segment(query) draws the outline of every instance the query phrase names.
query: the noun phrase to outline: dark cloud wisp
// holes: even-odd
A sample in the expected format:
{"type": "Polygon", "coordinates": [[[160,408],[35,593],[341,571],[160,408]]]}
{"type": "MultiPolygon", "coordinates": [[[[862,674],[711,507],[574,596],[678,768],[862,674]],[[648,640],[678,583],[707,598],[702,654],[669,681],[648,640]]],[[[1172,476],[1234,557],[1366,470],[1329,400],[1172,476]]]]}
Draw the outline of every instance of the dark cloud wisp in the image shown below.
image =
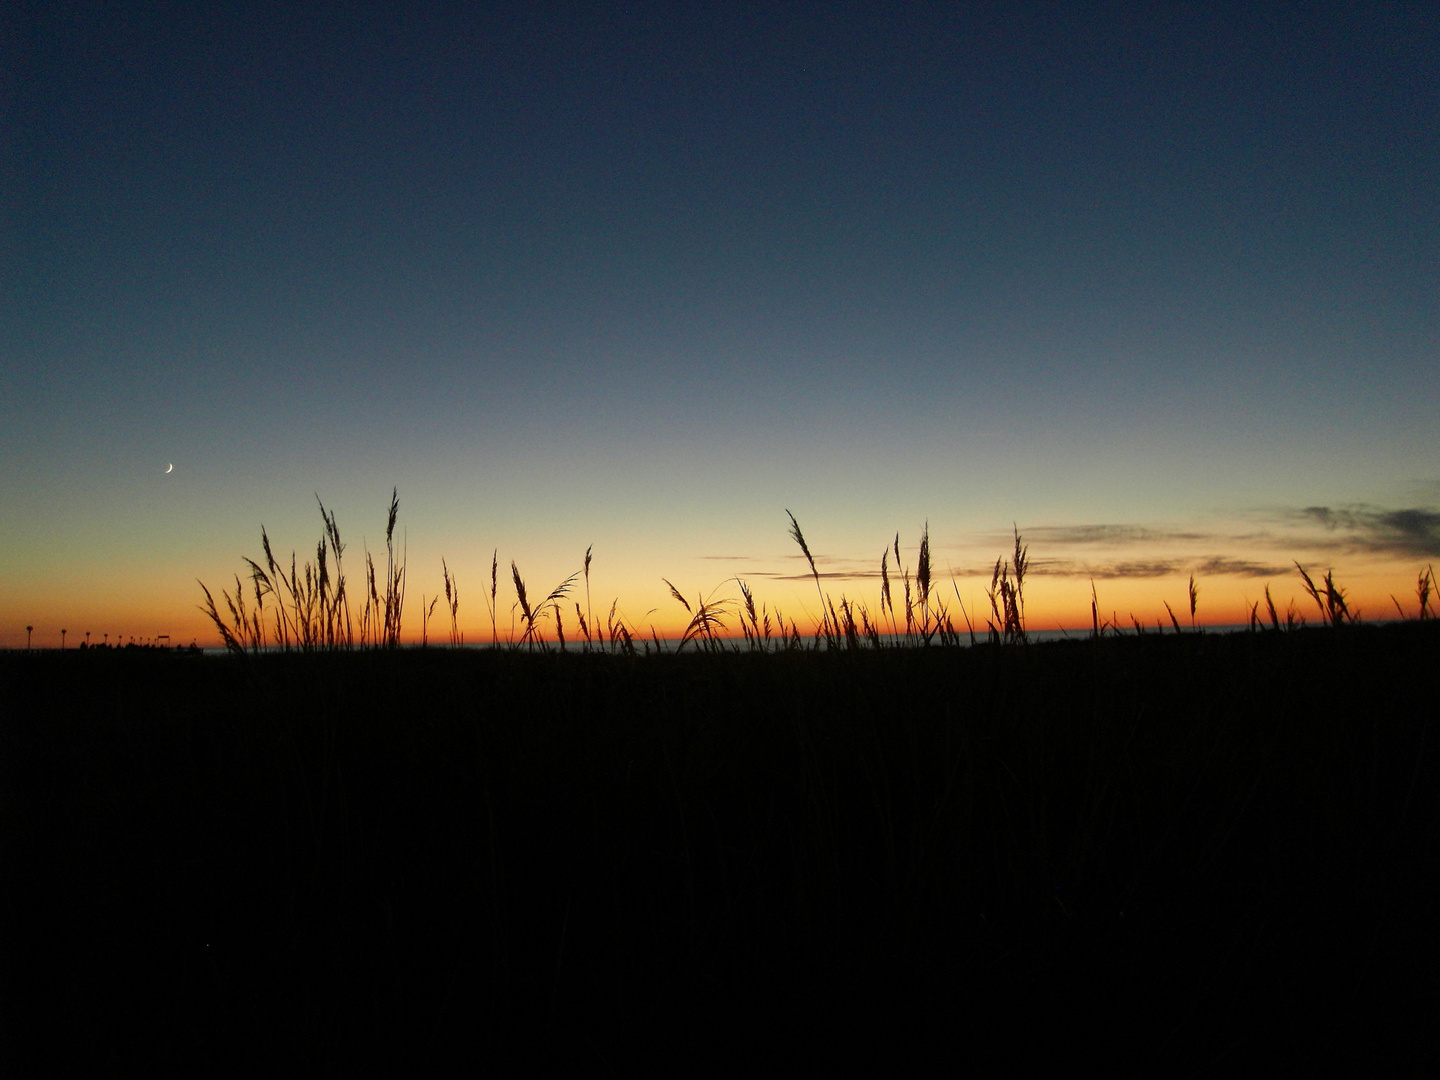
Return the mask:
{"type": "Polygon", "coordinates": [[[1376,553],[1428,557],[1440,557],[1440,511],[1415,507],[1390,510],[1361,505],[1336,509],[1324,506],[1310,506],[1298,512],[1300,517],[1323,526],[1327,532],[1343,536],[1345,546],[1355,550],[1376,553]]]}

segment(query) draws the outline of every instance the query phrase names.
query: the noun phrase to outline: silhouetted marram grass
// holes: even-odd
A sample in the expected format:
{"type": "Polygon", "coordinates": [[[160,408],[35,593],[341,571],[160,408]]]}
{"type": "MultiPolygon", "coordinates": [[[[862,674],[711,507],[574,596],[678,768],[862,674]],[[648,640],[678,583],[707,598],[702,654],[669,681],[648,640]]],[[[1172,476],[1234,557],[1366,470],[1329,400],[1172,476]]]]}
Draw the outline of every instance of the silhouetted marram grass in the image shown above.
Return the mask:
{"type": "MultiPolygon", "coordinates": [[[[392,492],[383,572],[367,557],[365,610],[350,614],[339,530],[330,512],[312,564],[281,563],[262,528],[263,556],[210,613],[237,659],[69,652],[1,657],[0,789],[7,804],[7,877],[27,892],[1,924],[18,940],[16,1046],[31,1038],[55,1071],[211,1074],[413,1072],[742,1074],[762,1067],[797,1072],[1051,1072],[1094,1063],[1138,1075],[1200,1074],[1240,1062],[1267,1073],[1421,1073],[1440,961],[1428,885],[1440,855],[1440,764],[1435,757],[1433,690],[1416,706],[1416,673],[1434,669],[1440,645],[1429,570],[1417,580],[1418,617],[1391,626],[1360,626],[1332,575],[1313,585],[1324,628],[1267,604],[1272,633],[1119,633],[1092,593],[1092,637],[1038,644],[1024,625],[1029,554],[1020,534],[992,572],[987,640],[964,650],[940,595],[926,528],[912,573],[896,540],[881,553],[879,606],[828,594],[800,522],[789,519],[822,605],[811,634],[762,603],[744,581],[692,600],[670,586],[691,619],[678,649],[649,644],[617,611],[591,612],[590,557],[537,604],[512,559],[515,601],[505,641],[498,632],[498,551],[488,598],[495,649],[399,649],[406,570],[392,492]]],[[[453,645],[459,645],[459,584],[441,561],[453,645]]]]}
{"type": "Polygon", "coordinates": [[[227,614],[221,612],[208,587],[201,583],[206,602],[201,608],[208,614],[227,648],[236,653],[257,652],[269,648],[307,652],[373,646],[394,648],[400,644],[406,577],[405,553],[396,554],[394,539],[399,507],[397,491],[393,491],[386,526],[386,564],[384,576],[377,585],[377,572],[371,553],[366,552],[366,594],[357,635],[352,617],[343,561],[344,547],[334,515],[318,500],[324,527],[313,562],[301,565],[292,551],[289,571],[275,558],[266,528],[261,529],[264,564],[246,557],[252,606],[247,603],[247,588],[237,574],[234,592],[220,592],[227,614]],[[333,553],[334,574],[329,563],[333,553]]]}
{"type": "MultiPolygon", "coordinates": [[[[367,550],[365,603],[355,627],[343,564],[344,545],[334,516],[318,499],[324,528],[312,562],[301,565],[293,552],[288,569],[274,555],[267,531],[261,526],[263,561],[246,558],[248,583],[237,574],[233,592],[221,590],[219,603],[202,582],[205,610],[230,652],[297,651],[304,652],[398,647],[402,636],[407,569],[404,551],[395,550],[398,493],[392,491],[386,526],[386,564],[382,577],[367,550]]],[[[737,650],[763,652],[818,648],[833,650],[963,644],[950,610],[937,593],[927,523],[920,536],[914,577],[902,559],[899,533],[881,553],[879,601],[873,616],[866,602],[825,592],[816,560],[796,516],[787,510],[790,536],[799,547],[815,585],[820,612],[809,632],[755,598],[748,582],[732,578],[741,596],[698,596],[694,607],[674,583],[660,578],[691,618],[674,647],[678,651],[693,643],[703,651],[737,650]],[[903,620],[897,611],[891,579],[891,554],[903,595],[903,620]]],[[[618,598],[611,604],[604,628],[597,625],[591,607],[591,548],[586,549],[582,567],[533,604],[515,559],[510,562],[515,600],[503,642],[498,629],[498,548],[492,555],[491,589],[486,597],[492,645],[531,650],[566,646],[563,602],[583,576],[586,607],[573,603],[580,650],[634,653],[637,640],[648,653],[647,636],[620,614],[618,598]]],[[[1016,526],[1012,553],[996,559],[988,589],[987,640],[994,645],[1025,646],[1032,639],[1026,623],[1025,587],[1030,555],[1016,526]]],[[[1295,564],[1304,589],[1318,607],[1322,623],[1334,628],[1361,621],[1330,570],[1318,584],[1299,562],[1295,564]]],[[[442,558],[442,583],[450,624],[448,642],[453,648],[465,644],[459,621],[459,586],[442,558]]],[[[1307,622],[1292,600],[1282,622],[1267,583],[1264,600],[1272,630],[1295,630],[1307,622]]],[[[1433,571],[1427,567],[1417,580],[1417,619],[1432,619],[1433,571]]],[[[1092,638],[1119,634],[1118,617],[1103,619],[1092,581],[1092,638]]],[[[1192,573],[1187,588],[1191,632],[1196,631],[1200,587],[1192,573]]],[[[428,644],[428,625],[441,596],[421,604],[421,644],[428,644]]],[[[951,584],[971,645],[976,633],[952,575],[951,584]]],[[[1249,628],[1258,633],[1262,624],[1257,600],[1250,609],[1249,628]]],[[[1174,632],[1181,633],[1181,623],[1168,601],[1162,601],[1174,632]]],[[[648,635],[657,652],[667,651],[652,626],[648,635]]],[[[1144,629],[1132,612],[1131,621],[1138,636],[1144,629]]]]}
{"type": "MultiPolygon", "coordinates": [[[[1416,591],[1417,601],[1417,618],[1422,621],[1433,617],[1430,604],[1430,598],[1434,588],[1433,567],[1427,565],[1426,569],[1420,572],[1417,579],[1416,591]]],[[[1392,600],[1402,620],[1407,617],[1405,612],[1399,600],[1392,596],[1392,600]]]]}

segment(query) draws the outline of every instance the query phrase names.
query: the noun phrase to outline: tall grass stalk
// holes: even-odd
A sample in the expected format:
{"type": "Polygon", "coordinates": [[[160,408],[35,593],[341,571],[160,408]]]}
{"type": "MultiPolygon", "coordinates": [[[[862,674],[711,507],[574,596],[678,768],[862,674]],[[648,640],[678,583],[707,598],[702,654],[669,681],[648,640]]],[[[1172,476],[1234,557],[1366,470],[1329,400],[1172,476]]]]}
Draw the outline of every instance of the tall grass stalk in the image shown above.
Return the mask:
{"type": "Polygon", "coordinates": [[[677,653],[693,640],[699,650],[717,651],[724,647],[719,634],[727,627],[724,620],[728,613],[728,605],[734,602],[728,599],[706,601],[705,597],[697,597],[696,607],[692,607],[674,584],[667,579],[662,578],[676,600],[684,607],[691,618],[676,649],[677,653]]]}
{"type": "MultiPolygon", "coordinates": [[[[883,616],[888,606],[892,635],[897,633],[893,601],[887,564],[889,553],[888,545],[882,552],[881,575],[881,593],[879,614],[883,616]]],[[[895,539],[895,546],[898,553],[899,536],[897,532],[895,539]]]]}
{"type": "Polygon", "coordinates": [[[523,621],[523,630],[520,640],[514,643],[515,647],[544,647],[545,643],[538,633],[538,621],[547,614],[553,614],[557,621],[557,630],[560,630],[558,600],[563,599],[581,575],[580,571],[571,574],[532,608],[528,602],[526,589],[516,564],[512,560],[512,576],[523,621]]]}
{"type": "Polygon", "coordinates": [[[1272,597],[1269,584],[1265,586],[1265,601],[1273,629],[1278,632],[1281,628],[1279,617],[1272,597]]]}
{"type": "Polygon", "coordinates": [[[795,516],[787,508],[786,512],[791,522],[790,535],[799,546],[811,570],[820,602],[821,620],[820,628],[817,633],[823,634],[828,647],[834,647],[838,642],[838,632],[832,625],[827,611],[828,603],[820,583],[817,567],[795,516]]]}
{"type": "Polygon", "coordinates": [[[1420,573],[1417,581],[1418,619],[1423,621],[1435,617],[1430,608],[1430,598],[1434,590],[1434,583],[1433,566],[1427,565],[1426,570],[1420,573]]]}
{"type": "Polygon", "coordinates": [[[992,620],[989,624],[991,640],[1008,644],[1025,644],[1028,640],[1025,624],[1024,596],[1023,591],[1024,579],[1029,567],[1028,547],[1023,546],[1017,525],[1014,527],[1013,564],[1003,558],[997,559],[987,595],[991,604],[992,620]]]}
{"type": "Polygon", "coordinates": [[[952,571],[951,581],[953,590],[965,621],[971,645],[973,646],[976,642],[974,627],[973,623],[968,614],[959,591],[952,571]]]}
{"type": "Polygon", "coordinates": [[[367,549],[366,557],[368,595],[366,607],[362,620],[361,643],[393,648],[399,646],[403,612],[406,577],[406,558],[404,549],[397,561],[394,540],[394,532],[398,517],[398,490],[392,490],[392,498],[388,513],[386,533],[386,567],[383,596],[377,587],[376,570],[372,556],[367,549]]]}
{"type": "Polygon", "coordinates": [[[932,590],[932,564],[927,521],[923,528],[918,557],[916,578],[918,605],[920,613],[920,638],[922,644],[929,645],[933,637],[946,626],[946,614],[943,605],[932,608],[931,598],[932,590]]]}
{"type": "Polygon", "coordinates": [[[496,618],[496,612],[498,581],[498,548],[492,554],[492,586],[488,600],[488,604],[492,625],[492,646],[498,645],[498,630],[496,618]]]}
{"type": "MultiPolygon", "coordinates": [[[[293,551],[288,570],[275,556],[267,531],[262,524],[263,563],[246,557],[253,606],[247,604],[245,586],[236,574],[234,592],[220,592],[228,617],[222,614],[210,590],[200,582],[206,603],[201,607],[219,631],[224,645],[234,653],[256,652],[268,647],[306,651],[354,647],[355,633],[343,567],[344,546],[333,511],[328,512],[317,496],[324,529],[313,561],[302,565],[293,551]],[[334,555],[334,574],[329,562],[334,555]]],[[[394,563],[393,533],[398,507],[398,496],[393,490],[386,544],[390,554],[383,622],[386,630],[393,630],[392,643],[398,641],[400,610],[403,603],[404,562],[394,563]]],[[[367,554],[371,598],[361,622],[360,641],[366,642],[373,612],[381,606],[374,580],[373,564],[367,554]]]]}
{"type": "Polygon", "coordinates": [[[457,647],[463,644],[463,633],[459,630],[458,623],[459,594],[458,583],[448,571],[448,566],[442,557],[442,570],[444,578],[445,596],[450,616],[450,647],[457,647]]]}
{"type": "Polygon", "coordinates": [[[1345,593],[1335,582],[1332,569],[1328,571],[1321,584],[1317,586],[1303,566],[1297,562],[1295,564],[1301,576],[1305,590],[1319,608],[1324,621],[1336,629],[1345,622],[1358,622],[1358,611],[1352,613],[1348,606],[1345,593]]]}
{"type": "MultiPolygon", "coordinates": [[[[586,612],[589,623],[593,623],[593,616],[591,606],[590,573],[593,545],[589,545],[584,556],[583,566],[586,594],[586,612]]],[[[585,634],[588,650],[589,644],[589,637],[586,620],[581,620],[582,629],[585,629],[585,634]]]]}

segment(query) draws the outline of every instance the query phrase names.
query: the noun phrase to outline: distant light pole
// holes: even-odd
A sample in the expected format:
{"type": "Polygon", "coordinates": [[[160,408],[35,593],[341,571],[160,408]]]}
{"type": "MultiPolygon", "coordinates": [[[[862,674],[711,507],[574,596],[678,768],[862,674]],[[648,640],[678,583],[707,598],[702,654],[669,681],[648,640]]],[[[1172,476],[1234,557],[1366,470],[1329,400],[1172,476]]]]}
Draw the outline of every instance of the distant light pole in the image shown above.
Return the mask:
{"type": "Polygon", "coordinates": [[[62,637],[62,652],[65,647],[65,641],[67,630],[62,628],[60,632],[62,637]]]}
{"type": "Polygon", "coordinates": [[[33,626],[28,624],[26,628],[27,632],[27,652],[31,647],[31,635],[33,631],[33,626]]]}

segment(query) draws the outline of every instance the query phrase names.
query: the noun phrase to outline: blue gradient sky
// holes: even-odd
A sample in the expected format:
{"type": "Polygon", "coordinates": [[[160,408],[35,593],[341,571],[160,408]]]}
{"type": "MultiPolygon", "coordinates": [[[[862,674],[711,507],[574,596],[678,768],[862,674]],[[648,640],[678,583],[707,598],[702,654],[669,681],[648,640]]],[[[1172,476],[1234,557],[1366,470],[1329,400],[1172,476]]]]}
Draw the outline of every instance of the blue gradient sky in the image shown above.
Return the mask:
{"type": "MultiPolygon", "coordinates": [[[[1199,578],[1202,614],[1227,622],[1270,581],[1280,597],[1299,594],[1291,559],[1335,570],[1377,618],[1440,550],[1440,16],[1421,3],[1266,5],[568,5],[166,4],[13,4],[5,17],[5,221],[0,308],[0,645],[58,643],[58,629],[207,639],[196,579],[222,586],[257,549],[261,522],[286,552],[319,539],[318,492],[356,553],[380,543],[391,486],[399,487],[414,600],[437,591],[443,555],[462,586],[462,623],[481,626],[492,550],[543,593],[594,551],[593,586],[643,627],[683,615],[660,577],[695,595],[739,575],[804,626],[808,602],[784,510],[793,510],[828,573],[871,576],[898,529],[909,561],[927,519],[937,559],[974,603],[1015,522],[1031,543],[1033,618],[1088,624],[1090,585],[1149,623],[1199,578]]],[[[835,578],[831,588],[869,599],[874,580],[835,578]]]]}

